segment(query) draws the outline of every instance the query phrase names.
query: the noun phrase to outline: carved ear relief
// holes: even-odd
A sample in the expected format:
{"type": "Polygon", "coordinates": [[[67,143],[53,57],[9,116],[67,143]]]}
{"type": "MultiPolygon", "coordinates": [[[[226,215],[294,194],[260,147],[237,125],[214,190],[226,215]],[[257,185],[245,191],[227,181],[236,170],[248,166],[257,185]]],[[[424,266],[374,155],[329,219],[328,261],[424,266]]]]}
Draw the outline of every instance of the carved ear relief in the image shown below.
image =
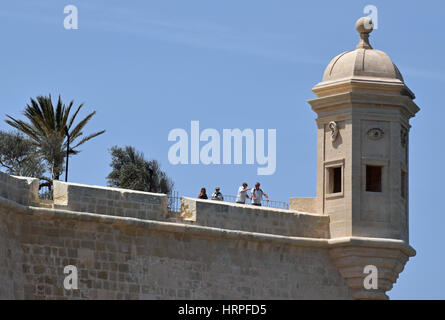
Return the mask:
{"type": "Polygon", "coordinates": [[[332,122],[329,122],[328,126],[331,131],[331,142],[333,142],[337,139],[339,130],[338,127],[337,123],[334,121],[330,121],[332,122]]]}

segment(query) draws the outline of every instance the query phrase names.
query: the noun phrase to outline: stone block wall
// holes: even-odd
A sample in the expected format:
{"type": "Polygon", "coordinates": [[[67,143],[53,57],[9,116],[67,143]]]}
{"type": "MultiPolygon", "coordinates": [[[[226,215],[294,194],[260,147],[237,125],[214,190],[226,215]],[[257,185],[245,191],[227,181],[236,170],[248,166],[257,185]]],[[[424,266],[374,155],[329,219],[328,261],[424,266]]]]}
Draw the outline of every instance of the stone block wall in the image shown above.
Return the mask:
{"type": "Polygon", "coordinates": [[[351,295],[344,280],[330,260],[328,249],[321,240],[313,242],[301,240],[293,240],[286,237],[212,228],[190,225],[84,213],[42,208],[27,208],[17,205],[6,204],[0,200],[0,226],[1,230],[0,255],[0,299],[316,299],[350,299],[351,295]],[[65,290],[63,286],[64,277],[63,270],[68,264],[78,267],[79,290],[65,290]]]}
{"type": "Polygon", "coordinates": [[[33,204],[37,201],[38,197],[39,179],[23,177],[19,177],[13,176],[0,172],[0,197],[25,205],[29,205],[33,204]]]}
{"type": "MultiPolygon", "coordinates": [[[[11,218],[12,211],[9,206],[2,205],[0,208],[0,299],[14,299],[17,297],[24,297],[24,286],[25,282],[24,275],[22,271],[23,266],[22,261],[23,251],[19,240],[16,236],[14,230],[20,227],[16,225],[18,217],[11,218]]],[[[3,203],[8,202],[1,199],[0,202],[3,203]]]]}
{"type": "Polygon", "coordinates": [[[204,226],[261,233],[274,234],[286,236],[292,236],[316,238],[329,238],[329,216],[325,215],[303,213],[292,210],[287,210],[265,207],[261,207],[209,200],[204,200],[182,197],[181,202],[181,218],[194,224],[204,226]]]}
{"type": "Polygon", "coordinates": [[[303,197],[294,197],[289,199],[289,206],[291,210],[294,210],[302,212],[311,213],[318,213],[322,214],[323,213],[318,211],[319,203],[319,199],[312,197],[308,198],[308,197],[301,198],[303,197]]]}
{"type": "Polygon", "coordinates": [[[54,208],[64,209],[79,212],[85,212],[116,216],[129,217],[150,220],[165,220],[167,215],[167,195],[163,194],[143,192],[131,190],[105,187],[93,186],[55,181],[54,184],[54,208]]]}

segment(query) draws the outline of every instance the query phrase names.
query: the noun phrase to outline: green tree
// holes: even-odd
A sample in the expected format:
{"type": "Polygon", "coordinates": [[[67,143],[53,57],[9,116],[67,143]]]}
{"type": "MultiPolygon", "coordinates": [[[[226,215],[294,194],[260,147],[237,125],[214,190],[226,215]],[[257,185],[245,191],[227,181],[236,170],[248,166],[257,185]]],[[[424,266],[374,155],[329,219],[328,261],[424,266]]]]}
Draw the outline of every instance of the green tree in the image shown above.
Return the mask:
{"type": "Polygon", "coordinates": [[[112,161],[110,165],[113,171],[107,176],[108,186],[142,191],[169,194],[172,190],[174,185],[171,179],[167,176],[165,172],[160,169],[159,163],[155,160],[145,160],[143,153],[136,151],[134,147],[128,146],[121,148],[117,146],[113,146],[110,150],[112,161]]]}
{"type": "Polygon", "coordinates": [[[0,131],[0,166],[4,168],[8,174],[38,178],[45,180],[48,178],[43,177],[45,171],[45,167],[40,157],[34,144],[28,139],[18,132],[12,131],[10,132],[0,131]]]}
{"type": "Polygon", "coordinates": [[[67,144],[67,140],[65,132],[65,127],[67,128],[70,138],[70,143],[69,154],[74,155],[79,153],[78,147],[89,140],[105,132],[104,130],[85,136],[83,134],[83,129],[88,122],[94,115],[95,111],[89,114],[75,125],[74,124],[76,117],[84,104],[80,104],[74,113],[70,117],[70,113],[75,101],[71,101],[67,106],[62,102],[60,94],[55,108],[52,102],[51,95],[47,96],[39,96],[35,99],[31,98],[23,113],[29,121],[18,120],[8,115],[7,123],[27,136],[36,149],[38,155],[44,160],[51,175],[51,180],[58,180],[64,169],[64,160],[66,156],[67,144]]]}

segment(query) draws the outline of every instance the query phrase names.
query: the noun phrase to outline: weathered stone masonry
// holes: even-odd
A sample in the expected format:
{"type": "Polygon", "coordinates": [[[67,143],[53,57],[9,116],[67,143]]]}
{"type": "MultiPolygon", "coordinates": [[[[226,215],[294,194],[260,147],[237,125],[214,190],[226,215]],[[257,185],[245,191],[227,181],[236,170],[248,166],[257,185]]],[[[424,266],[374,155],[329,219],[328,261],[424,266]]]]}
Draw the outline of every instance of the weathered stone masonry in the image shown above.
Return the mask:
{"type": "MultiPolygon", "coordinates": [[[[332,248],[339,250],[354,243],[357,248],[370,245],[353,239],[343,239],[331,240],[321,237],[326,232],[312,238],[246,231],[239,229],[222,229],[216,225],[222,226],[227,217],[223,215],[218,223],[216,213],[212,227],[197,224],[193,219],[181,222],[181,214],[172,218],[165,211],[154,216],[160,217],[165,214],[164,221],[148,220],[136,218],[40,207],[27,205],[11,199],[38,199],[27,194],[37,190],[24,187],[19,196],[11,194],[9,199],[0,198],[0,298],[7,299],[200,299],[307,299],[324,298],[349,299],[353,297],[352,290],[333,261],[332,248]],[[79,290],[68,291],[63,288],[63,268],[67,265],[76,265],[79,271],[79,290]]],[[[204,206],[204,216],[208,216],[212,206],[226,206],[231,214],[238,214],[252,223],[248,227],[260,230],[263,224],[279,224],[280,219],[274,210],[256,207],[253,213],[248,206],[198,201],[193,215],[200,217],[199,203],[204,206]],[[256,227],[251,215],[262,215],[256,227]]],[[[314,227],[327,230],[329,216],[309,215],[288,210],[290,218],[297,216],[304,222],[300,231],[314,227]]],[[[75,185],[76,192],[94,194],[105,193],[107,188],[96,187],[93,193],[90,186],[75,185]]],[[[401,252],[407,257],[412,254],[402,242],[393,241],[394,250],[401,252]]],[[[70,190],[70,184],[59,182],[54,185],[60,196],[60,190],[70,190]]],[[[146,194],[147,197],[158,197],[163,199],[164,195],[146,194]]],[[[373,245],[377,251],[382,244],[374,241],[373,245]]],[[[1,173],[2,179],[16,179],[1,173]]],[[[184,203],[191,203],[194,199],[183,199],[184,203]]],[[[129,202],[135,201],[133,197],[128,196],[129,202]]],[[[115,197],[116,189],[109,191],[115,197]]],[[[139,198],[143,193],[136,192],[139,198]]],[[[68,199],[65,206],[70,206],[68,199]]]]}

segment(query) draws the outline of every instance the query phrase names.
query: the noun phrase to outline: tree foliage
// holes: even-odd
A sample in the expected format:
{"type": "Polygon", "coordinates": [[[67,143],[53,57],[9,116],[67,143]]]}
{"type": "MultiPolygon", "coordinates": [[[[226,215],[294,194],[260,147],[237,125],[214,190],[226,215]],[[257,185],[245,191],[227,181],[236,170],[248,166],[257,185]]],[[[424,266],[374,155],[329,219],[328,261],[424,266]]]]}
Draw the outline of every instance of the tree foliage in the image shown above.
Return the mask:
{"type": "Polygon", "coordinates": [[[145,160],[143,153],[136,151],[134,147],[130,146],[123,148],[114,145],[110,150],[112,161],[110,165],[113,171],[107,176],[108,186],[142,191],[169,194],[172,190],[174,185],[171,179],[167,176],[165,172],[160,169],[159,163],[155,160],[145,160]]]}
{"type": "Polygon", "coordinates": [[[44,179],[45,167],[40,156],[39,155],[35,146],[31,141],[18,132],[11,131],[11,132],[0,131],[0,166],[3,167],[8,174],[22,176],[44,179]]]}
{"type": "Polygon", "coordinates": [[[74,155],[79,153],[78,147],[87,141],[105,132],[104,130],[85,136],[82,131],[85,126],[94,115],[95,111],[89,114],[75,125],[74,124],[76,117],[84,104],[80,104],[74,113],[70,115],[75,101],[71,101],[66,107],[59,96],[56,107],[53,105],[51,95],[47,96],[39,96],[35,99],[31,98],[23,113],[29,122],[18,120],[8,115],[7,123],[27,136],[35,148],[38,155],[44,160],[51,175],[52,180],[58,180],[64,169],[64,160],[66,156],[67,142],[65,131],[66,126],[68,129],[70,140],[69,154],[74,155]]]}

